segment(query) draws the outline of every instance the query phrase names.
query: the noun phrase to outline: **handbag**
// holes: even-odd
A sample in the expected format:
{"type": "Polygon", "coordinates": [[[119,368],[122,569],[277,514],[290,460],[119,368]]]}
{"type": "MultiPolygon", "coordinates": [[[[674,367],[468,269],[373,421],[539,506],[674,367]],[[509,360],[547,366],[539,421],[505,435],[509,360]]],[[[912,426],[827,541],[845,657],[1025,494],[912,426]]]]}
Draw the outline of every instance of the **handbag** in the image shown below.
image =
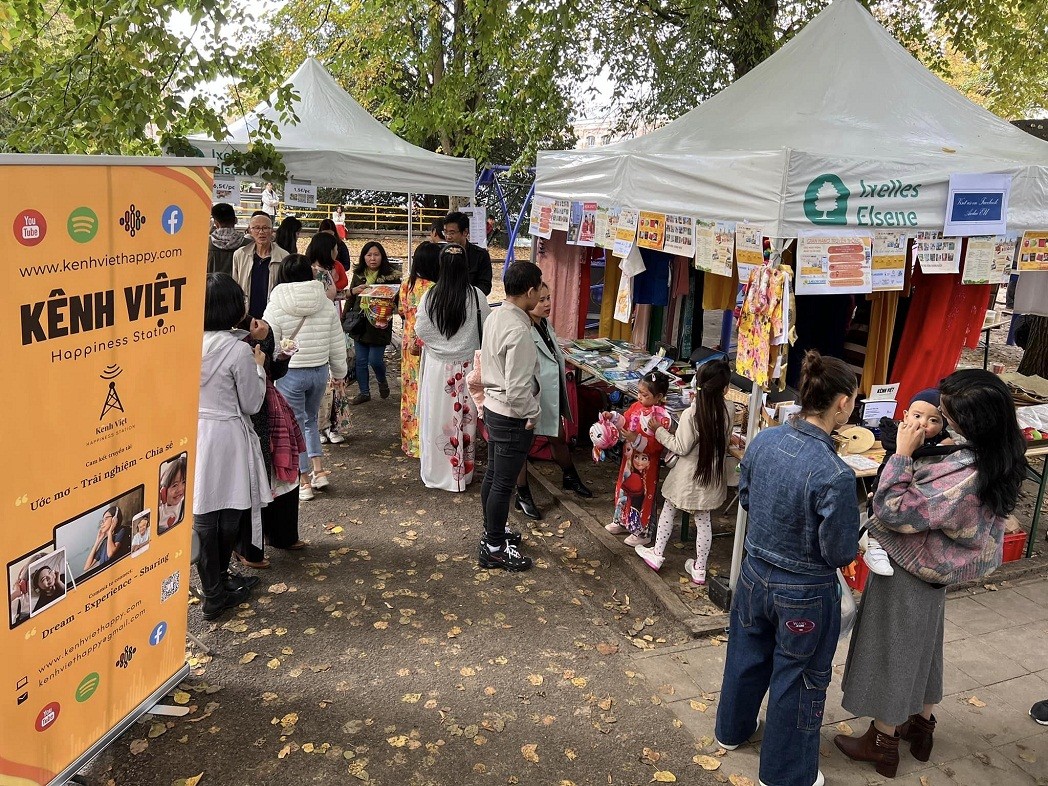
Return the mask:
{"type": "Polygon", "coordinates": [[[359,339],[363,337],[366,331],[368,323],[367,317],[365,313],[362,309],[353,309],[347,316],[343,322],[343,329],[346,334],[355,339],[359,339]]]}
{"type": "Polygon", "coordinates": [[[478,335],[478,342],[481,347],[483,346],[483,325],[481,316],[480,299],[476,289],[474,287],[473,292],[476,304],[476,316],[478,335]]]}

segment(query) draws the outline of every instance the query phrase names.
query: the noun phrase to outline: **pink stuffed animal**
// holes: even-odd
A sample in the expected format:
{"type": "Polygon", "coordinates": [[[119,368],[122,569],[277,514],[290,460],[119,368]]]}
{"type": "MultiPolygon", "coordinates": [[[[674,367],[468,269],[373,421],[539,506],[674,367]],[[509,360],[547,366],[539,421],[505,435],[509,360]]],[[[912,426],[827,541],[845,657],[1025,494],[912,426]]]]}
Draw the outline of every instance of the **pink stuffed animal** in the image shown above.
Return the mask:
{"type": "Polygon", "coordinates": [[[589,434],[593,447],[592,455],[595,462],[602,461],[605,457],[605,451],[616,445],[620,438],[619,431],[620,426],[624,424],[625,420],[621,414],[612,412],[601,412],[597,422],[590,427],[589,434]]]}

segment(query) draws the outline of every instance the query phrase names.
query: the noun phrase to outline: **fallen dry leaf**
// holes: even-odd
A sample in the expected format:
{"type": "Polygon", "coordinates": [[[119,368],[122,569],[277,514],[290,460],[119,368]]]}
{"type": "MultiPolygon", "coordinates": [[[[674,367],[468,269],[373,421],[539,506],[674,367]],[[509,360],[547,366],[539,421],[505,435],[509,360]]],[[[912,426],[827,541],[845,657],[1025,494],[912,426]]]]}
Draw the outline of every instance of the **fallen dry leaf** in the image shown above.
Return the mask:
{"type": "Polygon", "coordinates": [[[189,693],[185,691],[176,691],[173,695],[173,700],[176,704],[181,705],[185,705],[189,702],[191,697],[189,693]]]}
{"type": "Polygon", "coordinates": [[[839,722],[836,727],[838,731],[845,735],[850,736],[853,734],[853,729],[848,723],[844,722],[839,722]]]}
{"type": "Polygon", "coordinates": [[[418,693],[407,693],[402,698],[402,702],[412,704],[417,703],[421,698],[422,694],[418,693]]]}
{"type": "Polygon", "coordinates": [[[596,649],[601,655],[608,656],[619,652],[619,648],[618,644],[607,643],[605,642],[601,642],[596,645],[596,649]]]}
{"type": "Polygon", "coordinates": [[[156,722],[151,725],[147,737],[152,739],[160,736],[167,732],[167,727],[165,723],[161,722],[156,722]]]}
{"type": "Polygon", "coordinates": [[[968,704],[978,708],[982,708],[987,706],[985,702],[982,701],[975,696],[973,696],[967,699],[968,704]]]}
{"type": "Polygon", "coordinates": [[[184,786],[196,786],[201,780],[203,776],[203,771],[197,775],[185,779],[185,783],[184,786]]]}
{"type": "Polygon", "coordinates": [[[723,763],[719,760],[709,755],[697,755],[693,758],[693,762],[708,771],[713,771],[719,769],[723,763]]]}
{"type": "Polygon", "coordinates": [[[661,758],[661,754],[646,746],[642,751],[641,759],[644,763],[655,765],[661,758]]]}
{"type": "Polygon", "coordinates": [[[240,665],[247,664],[254,660],[257,657],[258,653],[254,652],[246,652],[239,660],[240,665]]]}
{"type": "Polygon", "coordinates": [[[677,780],[674,774],[668,771],[656,771],[653,775],[652,782],[669,783],[675,783],[677,780]]]}
{"type": "Polygon", "coordinates": [[[732,786],[755,786],[754,781],[748,777],[737,774],[731,774],[728,779],[732,786]]]}
{"type": "Polygon", "coordinates": [[[706,712],[708,708],[708,704],[691,699],[693,700],[689,700],[689,704],[692,709],[699,712],[706,712]]]}
{"type": "Polygon", "coordinates": [[[528,678],[529,683],[534,686],[539,686],[543,684],[544,679],[542,675],[534,674],[530,674],[528,678]]]}
{"type": "Polygon", "coordinates": [[[132,741],[130,744],[130,751],[133,755],[137,755],[145,751],[148,747],[148,741],[145,739],[138,739],[132,741]]]}
{"type": "Polygon", "coordinates": [[[522,746],[521,747],[521,753],[526,760],[533,763],[538,763],[540,759],[537,753],[537,744],[527,744],[522,746]]]}
{"type": "Polygon", "coordinates": [[[919,780],[920,786],[930,786],[931,782],[928,776],[920,776],[919,780]]]}
{"type": "Polygon", "coordinates": [[[288,587],[286,583],[281,582],[272,585],[268,588],[268,592],[272,594],[280,594],[284,593],[288,591],[288,587]]]}
{"type": "Polygon", "coordinates": [[[274,670],[280,667],[281,663],[278,658],[274,658],[267,662],[267,667],[274,670]]]}

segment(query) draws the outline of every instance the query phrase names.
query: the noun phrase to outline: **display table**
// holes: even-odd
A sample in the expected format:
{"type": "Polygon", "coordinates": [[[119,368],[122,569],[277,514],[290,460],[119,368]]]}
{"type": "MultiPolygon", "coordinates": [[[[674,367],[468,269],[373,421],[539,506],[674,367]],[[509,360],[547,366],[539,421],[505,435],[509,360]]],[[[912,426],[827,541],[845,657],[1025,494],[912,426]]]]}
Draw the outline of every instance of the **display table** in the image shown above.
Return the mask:
{"type": "MultiPolygon", "coordinates": [[[[574,342],[562,339],[560,343],[566,364],[578,370],[577,383],[584,384],[598,381],[616,389],[629,399],[637,399],[637,379],[627,380],[614,378],[618,375],[635,372],[656,357],[634,345],[621,341],[614,342],[615,350],[583,353],[593,359],[585,359],[580,356],[580,350],[574,342]],[[615,366],[594,362],[599,359],[606,363],[615,360],[615,366]]],[[[664,407],[676,418],[688,405],[683,402],[682,387],[673,384],[674,375],[670,371],[671,385],[664,407]]],[[[673,362],[668,357],[664,361],[673,362]]]]}
{"type": "Polygon", "coordinates": [[[1027,559],[1032,556],[1035,540],[1038,532],[1046,488],[1048,484],[1048,440],[1040,440],[1036,442],[1029,443],[1025,454],[1028,462],[1027,469],[1027,478],[1038,484],[1038,489],[1034,504],[1030,533],[1027,542],[1026,555],[1027,559]],[[1039,472],[1034,469],[1030,460],[1037,457],[1045,457],[1045,462],[1039,472]]]}

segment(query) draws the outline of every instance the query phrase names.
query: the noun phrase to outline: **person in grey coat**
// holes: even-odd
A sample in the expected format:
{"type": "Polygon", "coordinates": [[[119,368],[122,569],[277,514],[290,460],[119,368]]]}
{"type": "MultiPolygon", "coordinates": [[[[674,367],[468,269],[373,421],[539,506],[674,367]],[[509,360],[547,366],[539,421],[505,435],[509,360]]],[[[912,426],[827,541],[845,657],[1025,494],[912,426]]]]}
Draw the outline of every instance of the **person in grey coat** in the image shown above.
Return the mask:
{"type": "Polygon", "coordinates": [[[229,274],[213,273],[207,279],[204,315],[204,329],[193,506],[194,528],[201,548],[196,565],[204,595],[203,618],[211,620],[247,599],[251,589],[227,573],[243,510],[252,511],[252,543],[261,547],[261,510],[272,497],[265,464],[250,417],[260,410],[266,393],[265,356],[257,346],[254,350],[243,340],[248,332],[234,329],[245,317],[244,292],[229,274]]]}

